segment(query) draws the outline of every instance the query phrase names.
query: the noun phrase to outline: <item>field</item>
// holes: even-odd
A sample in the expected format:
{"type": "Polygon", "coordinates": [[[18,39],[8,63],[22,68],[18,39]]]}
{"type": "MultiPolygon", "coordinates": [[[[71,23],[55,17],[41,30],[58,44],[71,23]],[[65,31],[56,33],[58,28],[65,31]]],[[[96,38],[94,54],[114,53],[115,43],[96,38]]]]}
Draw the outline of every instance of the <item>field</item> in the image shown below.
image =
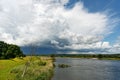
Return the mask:
{"type": "Polygon", "coordinates": [[[28,57],[21,58],[17,58],[6,60],[0,60],[0,80],[49,80],[53,74],[53,62],[51,57],[43,57],[35,56],[37,57],[33,56],[35,57],[26,56],[28,57]]]}

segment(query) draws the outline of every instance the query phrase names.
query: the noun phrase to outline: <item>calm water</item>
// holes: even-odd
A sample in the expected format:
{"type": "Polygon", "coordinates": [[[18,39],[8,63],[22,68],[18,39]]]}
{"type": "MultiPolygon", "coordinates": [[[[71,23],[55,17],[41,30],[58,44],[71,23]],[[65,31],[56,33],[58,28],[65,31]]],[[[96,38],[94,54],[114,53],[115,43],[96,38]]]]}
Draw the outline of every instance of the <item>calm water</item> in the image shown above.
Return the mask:
{"type": "Polygon", "coordinates": [[[98,60],[86,59],[70,58],[56,58],[56,62],[55,63],[56,65],[59,64],[63,63],[71,65],[73,67],[65,68],[60,68],[56,67],[55,70],[54,75],[52,80],[120,80],[120,61],[114,60],[98,60]]]}

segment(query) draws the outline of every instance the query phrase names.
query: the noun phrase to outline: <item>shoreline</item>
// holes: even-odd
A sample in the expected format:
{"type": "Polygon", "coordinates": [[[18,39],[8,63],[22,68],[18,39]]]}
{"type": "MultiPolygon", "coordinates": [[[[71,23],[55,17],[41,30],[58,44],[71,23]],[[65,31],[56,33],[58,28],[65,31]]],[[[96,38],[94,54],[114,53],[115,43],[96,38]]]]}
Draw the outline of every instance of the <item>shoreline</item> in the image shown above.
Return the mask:
{"type": "Polygon", "coordinates": [[[74,58],[83,59],[87,59],[100,60],[120,60],[120,58],[89,58],[77,57],[55,57],[58,58],[74,58]]]}

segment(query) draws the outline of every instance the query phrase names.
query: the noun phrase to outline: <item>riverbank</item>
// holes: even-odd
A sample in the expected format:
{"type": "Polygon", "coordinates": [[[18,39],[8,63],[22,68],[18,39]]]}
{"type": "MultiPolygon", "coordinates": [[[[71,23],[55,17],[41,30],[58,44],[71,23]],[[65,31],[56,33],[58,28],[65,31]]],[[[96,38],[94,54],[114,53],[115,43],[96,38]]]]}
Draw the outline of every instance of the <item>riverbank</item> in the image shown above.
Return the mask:
{"type": "Polygon", "coordinates": [[[28,57],[21,58],[17,58],[6,60],[0,60],[0,80],[50,80],[50,79],[53,75],[53,61],[51,57],[47,57],[33,56],[34,57],[26,56],[28,57]]]}

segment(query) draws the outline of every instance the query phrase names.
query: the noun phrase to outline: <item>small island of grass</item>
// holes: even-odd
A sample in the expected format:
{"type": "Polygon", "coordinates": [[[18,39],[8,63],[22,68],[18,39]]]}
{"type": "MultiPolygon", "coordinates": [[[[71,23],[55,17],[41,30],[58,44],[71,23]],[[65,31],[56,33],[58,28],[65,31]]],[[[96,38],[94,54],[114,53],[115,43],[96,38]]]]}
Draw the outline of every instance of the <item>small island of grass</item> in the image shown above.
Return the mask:
{"type": "Polygon", "coordinates": [[[58,64],[58,67],[61,68],[65,68],[72,67],[70,65],[66,64],[58,64]]]}

